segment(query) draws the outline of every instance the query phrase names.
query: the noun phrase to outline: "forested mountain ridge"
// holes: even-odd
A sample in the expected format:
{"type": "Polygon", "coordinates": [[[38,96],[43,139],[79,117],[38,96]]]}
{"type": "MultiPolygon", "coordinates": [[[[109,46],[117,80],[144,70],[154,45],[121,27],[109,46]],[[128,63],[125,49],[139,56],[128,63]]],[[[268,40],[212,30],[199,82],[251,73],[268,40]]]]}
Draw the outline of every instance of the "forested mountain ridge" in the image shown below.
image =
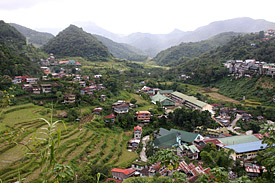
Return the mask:
{"type": "Polygon", "coordinates": [[[113,56],[117,58],[126,59],[134,61],[142,61],[146,60],[148,56],[145,55],[145,53],[138,49],[130,45],[123,43],[119,43],[112,41],[112,40],[105,37],[99,35],[93,34],[94,38],[95,37],[105,45],[112,54],[113,56]]]}
{"type": "Polygon", "coordinates": [[[32,75],[36,75],[42,72],[39,66],[36,62],[37,61],[45,56],[42,52],[30,45],[26,45],[26,38],[19,32],[13,27],[3,21],[0,21],[0,75],[6,75],[13,76],[27,74],[32,75]]]}
{"type": "Polygon", "coordinates": [[[10,25],[17,29],[17,30],[27,38],[27,42],[39,47],[47,43],[48,41],[54,37],[55,36],[49,33],[43,32],[39,32],[31,29],[14,23],[10,23],[10,25]]]}
{"type": "Polygon", "coordinates": [[[191,58],[197,57],[206,52],[212,50],[216,49],[217,47],[225,45],[226,43],[230,41],[233,36],[239,35],[239,33],[229,32],[225,33],[222,33],[215,36],[207,40],[202,41],[198,42],[182,43],[180,45],[171,47],[171,48],[164,50],[157,54],[158,55],[152,59],[157,62],[158,65],[169,65],[169,66],[178,64],[179,59],[184,60],[193,59],[191,58]]]}
{"type": "Polygon", "coordinates": [[[254,19],[246,17],[243,17],[220,21],[216,21],[204,26],[198,28],[193,31],[183,31],[175,29],[175,30],[167,34],[154,34],[137,32],[129,35],[117,35],[101,28],[93,24],[80,24],[86,31],[92,34],[96,34],[101,35],[108,38],[120,43],[125,43],[133,46],[143,51],[148,55],[152,57],[156,56],[159,52],[168,48],[179,44],[183,42],[196,42],[209,39],[214,36],[224,32],[237,32],[246,33],[257,32],[275,27],[275,23],[271,22],[261,19],[254,19]]]}
{"type": "Polygon", "coordinates": [[[271,38],[267,40],[264,37],[264,32],[259,33],[240,35],[232,38],[232,40],[225,45],[217,48],[217,49],[204,54],[199,57],[192,59],[170,69],[169,73],[178,74],[192,74],[191,82],[198,84],[204,84],[209,85],[212,83],[214,83],[224,77],[228,72],[226,68],[222,65],[225,61],[233,59],[237,60],[242,59],[242,60],[249,59],[255,59],[259,61],[264,61],[268,63],[275,63],[275,37],[271,38]]]}
{"type": "Polygon", "coordinates": [[[60,57],[82,57],[86,59],[91,61],[95,60],[99,60],[106,59],[112,57],[111,53],[110,53],[105,45],[92,35],[73,25],[70,25],[70,26],[62,31],[55,37],[42,47],[43,50],[48,53],[52,53],[60,57]]]}

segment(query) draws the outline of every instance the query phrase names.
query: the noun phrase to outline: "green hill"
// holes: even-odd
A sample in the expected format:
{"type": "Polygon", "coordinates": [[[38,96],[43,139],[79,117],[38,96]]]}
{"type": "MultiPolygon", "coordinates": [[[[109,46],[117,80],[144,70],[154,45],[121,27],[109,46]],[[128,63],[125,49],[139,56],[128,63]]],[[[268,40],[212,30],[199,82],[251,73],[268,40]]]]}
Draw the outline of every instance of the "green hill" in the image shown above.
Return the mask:
{"type": "Polygon", "coordinates": [[[71,25],[70,26],[61,32],[55,37],[48,42],[48,43],[44,45],[42,49],[48,53],[52,53],[56,55],[56,56],[63,57],[69,56],[70,57],[82,57],[88,60],[92,61],[97,60],[101,60],[106,59],[112,57],[112,56],[106,47],[92,35],[83,31],[82,29],[77,27],[78,26],[71,25]]]}
{"type": "Polygon", "coordinates": [[[140,50],[134,47],[127,44],[122,43],[118,43],[111,40],[105,37],[98,35],[93,34],[94,38],[95,37],[105,45],[114,57],[124,59],[135,61],[142,61],[146,60],[148,56],[147,56],[140,50]]]}
{"type": "Polygon", "coordinates": [[[163,65],[170,65],[168,66],[174,65],[178,65],[178,62],[181,57],[181,61],[191,59],[195,57],[197,57],[204,53],[217,48],[217,47],[225,45],[226,43],[230,41],[232,37],[238,35],[238,33],[230,32],[226,32],[228,33],[222,33],[211,38],[210,39],[198,42],[181,43],[180,45],[171,47],[171,48],[164,50],[157,54],[158,55],[152,59],[158,63],[156,64],[163,65]]]}
{"type": "Polygon", "coordinates": [[[37,49],[30,45],[26,45],[26,38],[19,32],[13,27],[3,21],[0,21],[0,75],[6,75],[13,76],[25,74],[32,75],[38,75],[41,71],[40,66],[35,62],[40,60],[40,58],[44,58],[46,55],[37,49]]]}
{"type": "Polygon", "coordinates": [[[14,23],[10,23],[10,25],[14,27],[22,34],[27,38],[27,42],[36,46],[39,47],[45,44],[51,39],[55,36],[49,33],[41,32],[36,31],[20,25],[14,23]]]}
{"type": "Polygon", "coordinates": [[[255,59],[260,61],[264,61],[270,63],[275,63],[275,38],[270,38],[269,40],[265,40],[264,37],[263,32],[260,33],[241,35],[235,37],[229,42],[225,45],[202,55],[200,57],[194,58],[181,64],[176,67],[173,67],[169,72],[176,74],[189,74],[193,73],[191,81],[195,84],[205,84],[209,85],[212,83],[214,83],[222,78],[227,74],[227,69],[222,65],[225,61],[233,59],[237,60],[242,59],[242,60],[249,59],[255,59]]]}

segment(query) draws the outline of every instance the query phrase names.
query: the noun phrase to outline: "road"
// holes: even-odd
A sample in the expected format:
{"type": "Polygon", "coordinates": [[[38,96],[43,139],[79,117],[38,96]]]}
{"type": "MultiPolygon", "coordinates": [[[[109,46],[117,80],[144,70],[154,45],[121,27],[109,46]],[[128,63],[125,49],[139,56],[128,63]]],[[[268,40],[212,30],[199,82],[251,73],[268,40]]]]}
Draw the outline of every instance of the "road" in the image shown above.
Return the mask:
{"type": "Polygon", "coordinates": [[[233,120],[229,127],[227,127],[227,129],[239,135],[241,133],[239,133],[234,130],[234,126],[235,126],[237,121],[242,118],[242,115],[238,114],[237,114],[236,118],[233,120]]]}
{"type": "Polygon", "coordinates": [[[140,153],[140,155],[141,161],[146,162],[147,162],[147,159],[145,151],[146,151],[146,144],[149,142],[150,138],[148,134],[147,136],[143,137],[142,140],[143,147],[140,153]]]}

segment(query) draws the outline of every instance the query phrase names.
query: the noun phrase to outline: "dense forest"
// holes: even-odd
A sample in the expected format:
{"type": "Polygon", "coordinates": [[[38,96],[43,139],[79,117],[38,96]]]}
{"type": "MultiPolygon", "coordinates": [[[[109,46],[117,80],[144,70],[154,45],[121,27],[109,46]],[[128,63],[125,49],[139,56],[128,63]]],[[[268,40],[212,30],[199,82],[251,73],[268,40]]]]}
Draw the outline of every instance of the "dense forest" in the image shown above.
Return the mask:
{"type": "Polygon", "coordinates": [[[55,36],[49,33],[41,32],[36,31],[20,25],[14,23],[10,23],[10,25],[14,27],[22,34],[27,38],[27,42],[30,44],[34,44],[34,45],[39,47],[45,44],[51,39],[55,36]]]}
{"type": "Polygon", "coordinates": [[[99,41],[93,36],[90,34],[85,32],[80,28],[77,27],[73,25],[70,25],[70,26],[61,32],[55,37],[48,42],[48,43],[44,45],[42,49],[48,53],[52,53],[60,57],[78,57],[76,56],[82,57],[88,60],[99,60],[109,58],[111,57],[111,55],[107,48],[99,41]]]}
{"type": "Polygon", "coordinates": [[[1,75],[6,75],[13,76],[26,74],[33,75],[38,75],[41,71],[39,66],[37,63],[41,58],[45,58],[46,54],[35,48],[31,45],[26,45],[26,38],[19,32],[13,27],[3,21],[0,21],[0,71],[1,75]]]}
{"type": "Polygon", "coordinates": [[[153,58],[159,65],[166,65],[171,66],[180,64],[179,63],[179,58],[180,60],[181,61],[191,59],[195,57],[197,57],[204,53],[208,52],[208,51],[216,49],[217,47],[225,45],[226,43],[230,41],[233,36],[240,35],[237,33],[232,32],[228,32],[226,33],[222,33],[215,36],[207,40],[202,41],[198,42],[182,43],[180,45],[171,47],[171,48],[164,50],[157,54],[157,56],[153,58]]]}
{"type": "Polygon", "coordinates": [[[122,43],[118,43],[111,40],[102,36],[98,35],[92,35],[95,37],[105,45],[114,57],[118,58],[131,60],[134,61],[142,61],[146,60],[148,56],[147,56],[140,50],[130,45],[122,43]]]}

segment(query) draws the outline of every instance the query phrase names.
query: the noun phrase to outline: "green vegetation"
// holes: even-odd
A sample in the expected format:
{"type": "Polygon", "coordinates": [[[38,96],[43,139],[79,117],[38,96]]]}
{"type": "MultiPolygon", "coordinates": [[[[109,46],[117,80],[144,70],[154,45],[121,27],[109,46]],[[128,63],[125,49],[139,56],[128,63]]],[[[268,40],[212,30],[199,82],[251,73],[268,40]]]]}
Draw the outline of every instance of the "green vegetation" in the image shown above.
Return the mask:
{"type": "Polygon", "coordinates": [[[58,34],[55,38],[51,39],[48,43],[44,45],[42,49],[48,53],[52,53],[60,57],[82,57],[86,59],[91,61],[100,60],[106,60],[106,59],[111,57],[111,55],[106,47],[92,35],[83,31],[82,29],[77,27],[73,25],[70,25],[70,26],[58,34]]]}
{"type": "Polygon", "coordinates": [[[193,74],[189,82],[195,84],[211,85],[227,75],[228,71],[222,64],[227,60],[234,59],[251,59],[251,58],[269,63],[275,62],[275,56],[273,51],[275,47],[275,38],[271,38],[270,40],[265,40],[263,36],[263,32],[260,33],[241,35],[232,38],[226,45],[219,47],[215,50],[213,50],[198,57],[185,62],[169,70],[168,73],[171,73],[179,75],[182,74],[187,74],[189,75],[193,74]],[[255,46],[250,45],[255,43],[255,46]]]}
{"type": "Polygon", "coordinates": [[[51,39],[54,37],[53,35],[49,33],[39,32],[28,28],[14,23],[10,23],[10,25],[16,28],[20,33],[24,35],[27,39],[28,44],[32,44],[39,47],[45,44],[51,39]]]}
{"type": "Polygon", "coordinates": [[[117,43],[109,39],[102,36],[96,35],[92,35],[95,37],[105,45],[114,57],[118,58],[125,59],[133,61],[145,61],[148,57],[140,50],[132,46],[125,44],[121,43],[117,43]]]}
{"type": "Polygon", "coordinates": [[[152,59],[158,62],[157,63],[157,64],[162,65],[174,66],[179,64],[180,63],[191,59],[195,57],[199,57],[202,54],[215,49],[226,44],[228,42],[229,42],[232,37],[238,35],[238,34],[233,32],[229,32],[227,33],[222,33],[211,38],[210,39],[198,42],[182,43],[178,46],[174,46],[170,48],[160,52],[157,56],[152,59]]]}

